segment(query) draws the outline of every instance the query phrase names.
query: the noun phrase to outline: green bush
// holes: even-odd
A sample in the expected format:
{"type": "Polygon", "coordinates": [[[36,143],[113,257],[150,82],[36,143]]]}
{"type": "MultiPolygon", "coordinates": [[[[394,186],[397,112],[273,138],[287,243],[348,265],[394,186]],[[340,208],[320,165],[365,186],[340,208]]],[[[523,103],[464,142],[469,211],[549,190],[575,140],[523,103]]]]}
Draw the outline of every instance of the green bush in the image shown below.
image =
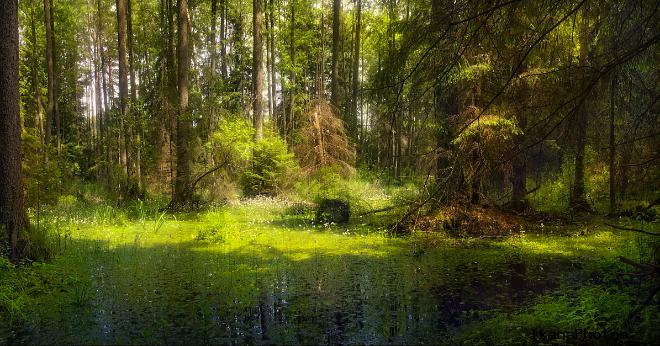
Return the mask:
{"type": "Polygon", "coordinates": [[[630,328],[626,326],[625,322],[635,303],[635,297],[619,290],[608,290],[598,286],[581,288],[576,295],[571,293],[551,294],[543,296],[538,300],[536,305],[521,313],[511,314],[500,312],[491,313],[491,318],[485,321],[478,322],[459,333],[453,341],[457,344],[468,344],[472,345],[485,344],[492,345],[515,344],[536,344],[545,342],[551,344],[572,344],[577,340],[571,340],[560,335],[557,339],[547,340],[539,340],[537,331],[542,330],[547,334],[564,332],[569,333],[576,330],[584,330],[590,332],[597,332],[622,333],[623,340],[614,340],[604,339],[586,340],[598,344],[608,344],[632,340],[650,342],[658,335],[650,335],[649,329],[653,330],[652,325],[659,322],[657,314],[642,314],[640,323],[638,327],[630,328]]]}
{"type": "Polygon", "coordinates": [[[285,142],[275,135],[267,135],[265,138],[257,142],[254,146],[250,163],[244,172],[241,179],[241,183],[244,193],[249,196],[262,195],[275,195],[290,185],[297,167],[292,153],[289,153],[285,142]]]}
{"type": "Polygon", "coordinates": [[[250,159],[254,145],[254,129],[246,120],[241,117],[233,116],[228,116],[220,119],[217,131],[211,134],[210,139],[204,146],[205,150],[209,151],[216,163],[227,162],[228,166],[240,168],[250,159]]]}
{"type": "Polygon", "coordinates": [[[22,322],[24,318],[24,313],[26,302],[26,297],[19,286],[23,282],[17,273],[17,269],[11,264],[9,260],[4,257],[0,257],[0,344],[5,344],[9,341],[7,339],[12,336],[14,327],[22,322]]]}

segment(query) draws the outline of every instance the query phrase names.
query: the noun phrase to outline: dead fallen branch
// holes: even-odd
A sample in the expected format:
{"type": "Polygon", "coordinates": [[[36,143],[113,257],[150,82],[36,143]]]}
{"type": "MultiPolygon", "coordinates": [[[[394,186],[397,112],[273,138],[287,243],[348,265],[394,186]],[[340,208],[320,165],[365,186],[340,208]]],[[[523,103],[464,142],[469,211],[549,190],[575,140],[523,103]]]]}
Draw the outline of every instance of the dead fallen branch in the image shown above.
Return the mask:
{"type": "Polygon", "coordinates": [[[660,234],[651,232],[649,232],[639,229],[628,227],[621,226],[608,223],[604,223],[604,225],[606,225],[616,229],[623,230],[632,231],[649,235],[656,236],[660,236],[660,234]]]}
{"type": "Polygon", "coordinates": [[[627,258],[623,256],[619,256],[618,259],[622,262],[626,264],[630,265],[638,269],[639,269],[648,274],[656,273],[660,273],[660,266],[650,263],[640,263],[633,260],[627,258]]]}
{"type": "Polygon", "coordinates": [[[362,216],[367,215],[374,214],[382,212],[389,211],[395,209],[405,207],[400,205],[394,205],[396,206],[391,206],[379,209],[368,211],[358,214],[358,216],[362,216]]]}

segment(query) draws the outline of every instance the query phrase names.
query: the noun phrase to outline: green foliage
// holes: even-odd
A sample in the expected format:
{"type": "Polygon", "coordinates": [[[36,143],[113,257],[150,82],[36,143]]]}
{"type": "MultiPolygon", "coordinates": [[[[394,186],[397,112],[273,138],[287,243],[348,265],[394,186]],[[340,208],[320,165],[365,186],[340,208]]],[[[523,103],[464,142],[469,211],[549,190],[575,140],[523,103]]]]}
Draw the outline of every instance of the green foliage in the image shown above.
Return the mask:
{"type": "Polygon", "coordinates": [[[208,194],[207,199],[211,201],[235,200],[239,194],[237,183],[240,179],[240,173],[248,166],[254,146],[254,128],[242,117],[231,114],[223,114],[218,123],[215,131],[210,134],[207,142],[202,146],[207,158],[203,171],[214,168],[212,166],[223,166],[219,170],[199,183],[208,194]]]}
{"type": "Polygon", "coordinates": [[[250,159],[254,145],[253,140],[255,130],[245,119],[237,116],[227,116],[220,119],[217,130],[211,135],[210,140],[206,145],[207,150],[211,151],[216,162],[228,161],[230,165],[237,167],[241,167],[246,161],[250,159]]]}
{"type": "MultiPolygon", "coordinates": [[[[593,333],[606,331],[621,333],[629,337],[646,329],[637,327],[628,330],[624,323],[635,302],[636,298],[628,293],[615,289],[608,289],[598,286],[580,288],[576,293],[566,292],[541,296],[533,306],[523,312],[511,314],[500,312],[493,313],[491,317],[485,321],[477,323],[458,334],[455,340],[456,343],[475,345],[534,344],[540,342],[549,342],[553,344],[572,344],[570,339],[539,340],[534,337],[534,330],[543,330],[546,334],[562,332],[567,333],[577,330],[585,330],[593,333]]],[[[658,316],[653,314],[644,316],[643,325],[652,325],[659,322],[658,316]]],[[[592,341],[598,343],[606,344],[612,340],[601,339],[592,341]]],[[[650,335],[642,335],[641,339],[651,343],[650,335]]]]}
{"type": "Polygon", "coordinates": [[[241,183],[244,193],[249,196],[262,195],[276,195],[291,185],[291,180],[297,167],[292,153],[289,153],[286,143],[278,137],[274,135],[268,135],[255,144],[249,166],[245,170],[241,178],[241,183]]]}
{"type": "Polygon", "coordinates": [[[56,253],[54,240],[52,236],[52,232],[49,228],[42,226],[31,226],[28,232],[28,235],[30,247],[30,259],[37,261],[44,261],[52,259],[56,253]]]}
{"type": "MultiPolygon", "coordinates": [[[[544,211],[557,212],[561,212],[565,211],[569,204],[570,190],[573,184],[575,163],[574,162],[574,157],[570,155],[565,155],[559,172],[547,179],[542,180],[539,189],[528,195],[529,200],[536,209],[544,211]]],[[[594,205],[597,211],[605,211],[609,195],[609,169],[603,162],[598,159],[598,153],[593,150],[589,145],[585,149],[585,186],[588,202],[594,205]]],[[[528,182],[528,186],[533,185],[528,182]]]]}
{"type": "Polygon", "coordinates": [[[31,267],[21,268],[16,267],[6,258],[0,256],[0,343],[5,344],[8,342],[8,338],[14,335],[14,328],[24,322],[26,317],[25,311],[29,300],[27,289],[31,285],[38,285],[38,281],[34,279],[31,267]]]}
{"type": "Polygon", "coordinates": [[[559,212],[563,211],[567,208],[570,194],[570,190],[573,167],[572,163],[566,160],[563,161],[560,172],[553,177],[542,182],[538,190],[528,195],[528,199],[533,206],[539,210],[546,211],[559,212]]]}
{"type": "Polygon", "coordinates": [[[510,140],[516,135],[522,134],[522,130],[518,128],[515,122],[509,119],[500,116],[490,115],[483,115],[477,120],[473,122],[458,136],[451,143],[455,145],[460,145],[470,141],[478,140],[483,142],[485,146],[493,146],[502,145],[502,143],[510,140]]]}
{"type": "Polygon", "coordinates": [[[488,62],[480,62],[472,64],[468,62],[461,62],[458,66],[453,72],[448,79],[448,84],[454,84],[460,82],[473,81],[484,77],[487,73],[492,71],[492,65],[488,62]]]}
{"type": "Polygon", "coordinates": [[[337,165],[323,167],[305,179],[295,183],[295,189],[298,198],[308,201],[318,202],[325,199],[338,199],[349,203],[353,213],[359,213],[387,207],[399,203],[409,203],[416,196],[418,191],[412,184],[404,185],[384,184],[377,173],[359,170],[348,177],[344,176],[344,167],[337,165]]]}
{"type": "MultiPolygon", "coordinates": [[[[268,284],[286,278],[288,284],[267,292],[292,296],[312,295],[309,300],[293,300],[288,310],[305,315],[315,311],[352,311],[354,300],[346,293],[360,277],[358,289],[370,298],[359,298],[372,312],[364,317],[380,325],[403,326],[410,311],[406,304],[417,308],[420,314],[452,315],[466,325],[475,321],[449,341],[468,343],[530,343],[529,328],[619,328],[623,316],[636,304],[636,286],[631,290],[615,285],[621,278],[616,255],[652,260],[649,250],[639,251],[649,240],[606,231],[580,236],[520,236],[502,241],[479,239],[449,239],[441,234],[420,232],[404,238],[391,237],[368,221],[355,217],[349,225],[323,228],[311,224],[303,207],[300,214],[285,213],[287,204],[271,198],[257,198],[198,213],[166,215],[158,212],[153,201],[126,203],[121,208],[89,203],[93,198],[65,195],[60,198],[57,209],[45,210],[41,222],[58,227],[69,245],[52,264],[34,264],[17,269],[5,260],[0,263],[0,290],[7,298],[1,298],[0,329],[15,330],[26,321],[48,321],[55,316],[65,319],[64,324],[72,328],[112,304],[117,309],[130,308],[135,315],[156,308],[159,324],[154,325],[152,319],[141,320],[133,327],[143,332],[170,330],[171,323],[184,323],[195,331],[205,327],[203,319],[187,318],[201,312],[208,314],[208,306],[224,309],[246,309],[259,303],[261,291],[274,288],[268,284]],[[511,262],[524,264],[527,269],[524,279],[532,290],[539,282],[549,289],[564,287],[560,294],[548,291],[538,299],[530,292],[512,291],[508,282],[511,262]],[[388,295],[392,292],[413,297],[392,310],[388,295]],[[460,299],[464,313],[440,304],[460,299]],[[440,297],[426,293],[434,290],[448,295],[440,297]],[[593,286],[592,278],[601,279],[602,286],[593,286]],[[122,300],[95,299],[119,296],[122,300]],[[211,292],[228,292],[220,296],[211,292]],[[481,305],[471,304],[476,299],[481,305]],[[189,307],[204,306],[198,310],[189,307]]],[[[328,170],[321,179],[335,190],[326,187],[326,193],[339,193],[342,184],[346,184],[344,195],[374,206],[387,206],[395,196],[411,193],[406,186],[385,186],[373,181],[374,172],[365,172],[346,180],[336,171],[328,170]]],[[[654,340],[653,327],[658,317],[649,309],[639,314],[640,324],[631,340],[654,340]]],[[[422,331],[420,339],[409,333],[399,335],[406,342],[428,342],[428,338],[437,336],[435,330],[422,331]]],[[[298,326],[310,339],[324,334],[313,323],[298,326]]],[[[277,342],[275,327],[284,332],[282,343],[288,343],[289,327],[273,323],[269,336],[277,342]]],[[[79,338],[94,338],[97,334],[75,329],[79,338]]],[[[117,334],[130,339],[126,330],[118,329],[117,334]]],[[[382,335],[376,333],[377,342],[386,342],[382,335]]]]}
{"type": "Polygon", "coordinates": [[[22,135],[23,151],[23,169],[25,173],[24,186],[26,193],[26,205],[29,207],[35,207],[40,204],[52,204],[56,203],[62,176],[58,161],[52,158],[46,162],[45,155],[41,150],[48,150],[48,148],[42,148],[38,135],[34,129],[28,129],[24,128],[22,135]]]}
{"type": "MultiPolygon", "coordinates": [[[[0,327],[0,340],[3,344],[7,342],[6,337],[12,334],[11,328],[20,323],[25,317],[24,311],[27,299],[25,295],[15,291],[15,287],[10,283],[2,283],[0,286],[0,319],[3,323],[0,327]]],[[[3,276],[9,277],[9,275],[4,274],[3,276]]],[[[3,277],[3,281],[8,279],[3,277]]],[[[13,271],[15,269],[9,269],[13,271]]]]}

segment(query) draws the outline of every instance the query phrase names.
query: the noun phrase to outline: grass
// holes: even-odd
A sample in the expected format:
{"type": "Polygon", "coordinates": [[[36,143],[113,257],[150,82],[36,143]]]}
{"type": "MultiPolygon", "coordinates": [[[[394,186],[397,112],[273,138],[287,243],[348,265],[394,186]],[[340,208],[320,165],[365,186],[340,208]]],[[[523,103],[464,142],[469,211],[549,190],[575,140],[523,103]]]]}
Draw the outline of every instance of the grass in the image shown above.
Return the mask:
{"type": "MultiPolygon", "coordinates": [[[[63,197],[58,206],[43,213],[41,227],[51,230],[51,240],[58,256],[52,261],[14,268],[9,263],[0,263],[0,319],[0,342],[31,343],[56,342],[69,343],[368,343],[466,343],[505,344],[534,342],[533,330],[621,329],[630,310],[643,296],[647,282],[618,273],[631,270],[617,260],[617,255],[647,261],[653,239],[601,227],[580,227],[553,235],[522,234],[502,241],[451,238],[437,233],[415,233],[406,237],[389,236],[378,219],[355,218],[346,226],[313,224],[311,212],[287,214],[287,204],[269,199],[254,199],[195,213],[173,214],[159,212],[157,202],[136,202],[120,208],[63,197]]],[[[658,321],[657,306],[644,309],[633,328],[626,326],[628,340],[639,342],[656,340],[651,327],[658,321]]],[[[566,343],[561,337],[548,342],[566,343]]]]}

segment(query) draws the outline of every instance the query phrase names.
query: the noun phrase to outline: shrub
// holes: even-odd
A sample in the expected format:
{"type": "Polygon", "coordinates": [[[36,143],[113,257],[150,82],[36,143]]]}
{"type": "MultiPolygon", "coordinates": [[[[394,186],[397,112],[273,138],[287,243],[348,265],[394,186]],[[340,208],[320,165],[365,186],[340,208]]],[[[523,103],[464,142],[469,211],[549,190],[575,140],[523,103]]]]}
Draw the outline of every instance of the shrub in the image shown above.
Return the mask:
{"type": "Polygon", "coordinates": [[[295,151],[304,172],[313,173],[325,167],[336,166],[341,168],[340,172],[346,177],[353,172],[356,156],[355,149],[349,138],[341,117],[336,108],[323,99],[311,100],[303,117],[303,123],[299,132],[300,140],[295,147],[295,151]]]}
{"type": "Polygon", "coordinates": [[[216,165],[223,165],[223,167],[200,182],[199,186],[206,189],[206,198],[212,201],[221,201],[237,199],[239,194],[238,180],[241,176],[235,172],[245,171],[252,154],[254,143],[254,129],[243,117],[228,115],[220,118],[216,131],[210,134],[209,139],[203,146],[204,156],[207,162],[207,168],[200,170],[205,171],[216,165]]]}
{"type": "Polygon", "coordinates": [[[285,142],[275,135],[269,135],[256,143],[253,149],[252,158],[249,165],[242,175],[241,183],[244,193],[249,196],[262,195],[275,195],[290,185],[292,176],[296,169],[296,164],[292,153],[289,153],[285,142]]]}
{"type": "Polygon", "coordinates": [[[254,128],[244,119],[240,117],[222,117],[218,125],[218,130],[211,135],[209,141],[204,145],[205,149],[209,151],[216,163],[227,162],[229,166],[239,168],[244,165],[250,159],[254,145],[254,128]]]}
{"type": "Polygon", "coordinates": [[[545,295],[539,298],[536,305],[523,312],[512,314],[501,312],[492,313],[492,318],[469,327],[458,335],[453,343],[474,345],[479,344],[536,344],[541,341],[556,344],[570,343],[570,339],[560,338],[553,340],[542,340],[535,338],[534,330],[543,330],[547,332],[568,332],[576,330],[622,332],[623,340],[609,340],[605,339],[587,340],[598,344],[611,344],[612,342],[639,341],[651,342],[656,337],[657,332],[649,333],[648,330],[654,330],[651,326],[657,324],[657,315],[649,314],[642,315],[640,324],[632,328],[626,327],[625,322],[634,304],[635,298],[627,293],[617,290],[607,290],[599,286],[581,288],[576,295],[565,293],[545,295]]]}

